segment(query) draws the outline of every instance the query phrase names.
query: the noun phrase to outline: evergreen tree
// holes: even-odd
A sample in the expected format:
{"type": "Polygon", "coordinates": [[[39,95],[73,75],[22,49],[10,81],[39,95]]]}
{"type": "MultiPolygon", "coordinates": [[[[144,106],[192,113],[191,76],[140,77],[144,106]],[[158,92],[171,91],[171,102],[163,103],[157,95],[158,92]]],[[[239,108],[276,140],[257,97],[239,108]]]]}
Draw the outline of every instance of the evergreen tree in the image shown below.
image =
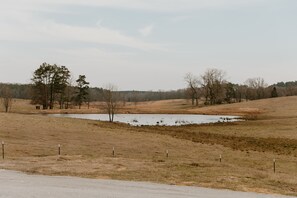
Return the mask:
{"type": "Polygon", "coordinates": [[[89,93],[88,94],[89,86],[89,82],[86,81],[86,76],[84,75],[79,75],[79,78],[76,80],[77,84],[76,89],[77,87],[77,91],[76,95],[77,94],[75,98],[76,103],[78,104],[80,110],[82,104],[87,101],[89,93]]]}
{"type": "Polygon", "coordinates": [[[232,99],[236,98],[235,87],[235,85],[231,83],[227,83],[225,89],[226,89],[226,93],[225,100],[227,103],[232,103],[232,99]]]}
{"type": "Polygon", "coordinates": [[[278,97],[278,95],[276,87],[274,87],[271,93],[271,97],[273,98],[278,97]]]}

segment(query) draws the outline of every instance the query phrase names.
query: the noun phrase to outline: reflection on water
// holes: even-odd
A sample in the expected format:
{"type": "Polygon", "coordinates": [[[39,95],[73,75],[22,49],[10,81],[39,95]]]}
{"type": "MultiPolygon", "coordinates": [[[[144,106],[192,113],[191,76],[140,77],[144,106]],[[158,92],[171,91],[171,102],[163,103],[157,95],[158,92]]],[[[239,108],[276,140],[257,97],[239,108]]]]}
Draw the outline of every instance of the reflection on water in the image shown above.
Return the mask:
{"type": "MultiPolygon", "coordinates": [[[[198,115],[176,114],[116,114],[113,121],[117,122],[126,123],[135,126],[148,125],[152,126],[155,125],[172,126],[176,126],[192,124],[216,123],[219,122],[230,122],[237,121],[241,117],[235,116],[228,116],[206,115],[198,115]]],[[[108,114],[53,114],[49,116],[59,117],[76,118],[93,120],[108,121],[108,114]]]]}

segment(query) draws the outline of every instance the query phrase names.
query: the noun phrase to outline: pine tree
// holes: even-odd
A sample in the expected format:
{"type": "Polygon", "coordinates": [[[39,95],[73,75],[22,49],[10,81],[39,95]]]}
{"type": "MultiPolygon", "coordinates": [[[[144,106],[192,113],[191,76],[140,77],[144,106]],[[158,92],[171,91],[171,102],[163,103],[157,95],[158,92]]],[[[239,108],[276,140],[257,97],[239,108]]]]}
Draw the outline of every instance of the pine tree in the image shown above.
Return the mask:
{"type": "Polygon", "coordinates": [[[271,93],[271,97],[273,98],[278,97],[278,95],[276,87],[274,87],[271,93]]]}
{"type": "Polygon", "coordinates": [[[89,82],[86,81],[86,76],[84,75],[79,75],[79,77],[76,81],[77,83],[77,87],[76,85],[77,90],[75,100],[79,107],[80,110],[82,104],[87,101],[89,93],[88,91],[89,89],[89,82]]]}

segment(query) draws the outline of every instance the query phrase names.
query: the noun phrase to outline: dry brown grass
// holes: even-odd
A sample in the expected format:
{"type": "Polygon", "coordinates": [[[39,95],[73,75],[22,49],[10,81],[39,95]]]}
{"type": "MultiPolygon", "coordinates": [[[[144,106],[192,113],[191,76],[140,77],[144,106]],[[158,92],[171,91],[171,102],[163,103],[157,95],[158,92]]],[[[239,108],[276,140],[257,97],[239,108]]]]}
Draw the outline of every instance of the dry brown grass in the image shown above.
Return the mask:
{"type": "MultiPolygon", "coordinates": [[[[134,104],[127,104],[123,111],[151,113],[199,113],[212,114],[216,113],[224,114],[257,115],[257,119],[245,122],[216,124],[196,126],[168,127],[132,127],[122,124],[114,124],[85,120],[49,117],[41,115],[10,114],[0,113],[0,140],[6,141],[6,160],[0,160],[0,168],[24,171],[30,173],[53,175],[68,175],[95,178],[106,178],[141,181],[148,181],[181,185],[189,185],[268,193],[276,193],[292,195],[297,195],[297,97],[288,97],[212,107],[193,108],[185,101],[181,100],[140,103],[135,108],[134,104]],[[273,173],[272,159],[277,158],[277,174],[273,173]],[[58,144],[62,144],[62,156],[57,156],[58,144]],[[116,151],[116,157],[112,157],[112,146],[116,151]],[[220,153],[223,157],[222,163],[218,162],[220,153]],[[169,159],[164,153],[169,149],[169,159]]],[[[26,113],[38,113],[35,108],[26,101],[19,101],[14,104],[12,111],[26,113]]],[[[87,108],[80,111],[76,109],[72,112],[88,112],[87,108]]],[[[92,108],[93,112],[97,108],[92,108]]]]}
{"type": "MultiPolygon", "coordinates": [[[[296,103],[297,97],[286,97],[244,102],[231,104],[227,104],[212,106],[208,106],[198,105],[200,107],[192,106],[190,100],[181,100],[183,99],[173,100],[154,101],[146,102],[138,102],[137,104],[128,102],[119,109],[119,113],[150,113],[154,114],[158,113],[165,114],[163,113],[176,114],[196,114],[219,115],[227,115],[254,116],[258,119],[258,116],[267,116],[279,118],[293,117],[297,117],[297,107],[296,103]]],[[[104,113],[104,109],[102,107],[102,103],[98,102],[94,102],[90,104],[89,108],[84,104],[80,110],[75,106],[70,109],[64,109],[60,110],[57,106],[54,110],[36,110],[34,105],[30,104],[30,100],[23,100],[15,99],[11,111],[11,112],[18,113],[46,113],[44,114],[51,113],[104,113]]]]}

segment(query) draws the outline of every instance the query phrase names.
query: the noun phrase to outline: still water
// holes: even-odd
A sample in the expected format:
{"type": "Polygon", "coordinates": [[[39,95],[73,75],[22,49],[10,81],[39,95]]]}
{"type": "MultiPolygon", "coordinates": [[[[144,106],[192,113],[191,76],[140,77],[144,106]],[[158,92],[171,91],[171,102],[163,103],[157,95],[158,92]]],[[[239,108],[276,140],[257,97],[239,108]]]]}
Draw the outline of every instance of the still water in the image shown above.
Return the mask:
{"type": "MultiPolygon", "coordinates": [[[[221,116],[213,115],[200,115],[178,114],[116,114],[113,121],[117,122],[126,123],[135,126],[147,125],[148,126],[160,125],[167,126],[176,126],[194,124],[216,123],[219,122],[230,122],[237,121],[241,118],[237,116],[225,116],[219,115],[221,116]]],[[[59,117],[74,118],[94,120],[109,121],[109,118],[107,114],[52,114],[49,116],[59,117]]]]}

